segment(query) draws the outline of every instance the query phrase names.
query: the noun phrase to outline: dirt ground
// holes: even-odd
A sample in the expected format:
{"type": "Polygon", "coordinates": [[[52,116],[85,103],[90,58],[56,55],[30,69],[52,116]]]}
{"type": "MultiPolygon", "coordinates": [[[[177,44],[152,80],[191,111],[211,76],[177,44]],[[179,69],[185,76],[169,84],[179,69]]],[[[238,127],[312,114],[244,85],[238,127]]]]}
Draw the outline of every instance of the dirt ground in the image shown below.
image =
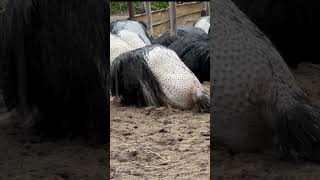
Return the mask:
{"type": "MultiPolygon", "coordinates": [[[[185,111],[162,108],[146,108],[124,107],[112,104],[111,109],[112,120],[111,125],[111,178],[119,180],[132,179],[209,179],[209,114],[202,114],[191,111],[185,111]]],[[[16,127],[11,123],[12,119],[7,119],[3,108],[0,109],[0,179],[11,180],[30,179],[61,180],[65,179],[74,180],[80,179],[88,180],[103,179],[106,167],[105,151],[103,147],[95,148],[89,146],[79,140],[58,142],[46,142],[26,129],[16,127]]],[[[224,179],[302,179],[318,179],[320,175],[320,165],[308,162],[284,161],[277,160],[270,150],[256,154],[239,154],[231,155],[223,151],[215,150],[214,172],[216,176],[224,175],[224,179]]],[[[297,70],[293,71],[298,81],[315,102],[320,102],[320,65],[301,64],[297,70]]],[[[208,89],[209,84],[203,86],[208,89]]]]}
{"type": "MultiPolygon", "coordinates": [[[[209,151],[209,143],[210,135],[209,131],[210,123],[210,113],[198,113],[194,111],[184,111],[175,109],[148,107],[144,108],[128,107],[124,107],[118,104],[112,104],[111,109],[111,166],[111,179],[121,180],[148,179],[209,179],[209,151]]],[[[204,87],[209,93],[209,83],[204,82],[204,87]]]]}
{"type": "Polygon", "coordinates": [[[107,166],[106,147],[93,147],[79,140],[68,140],[56,142],[51,142],[45,141],[38,136],[36,136],[27,128],[23,128],[16,126],[12,123],[13,119],[11,118],[7,119],[8,115],[1,112],[0,117],[0,180],[32,180],[36,179],[43,180],[92,180],[105,179],[107,166]]]}
{"type": "MultiPolygon", "coordinates": [[[[144,108],[124,107],[111,105],[112,113],[111,165],[111,178],[116,179],[178,179],[181,177],[192,179],[208,179],[209,175],[209,114],[201,114],[196,112],[162,108],[144,108]]],[[[106,147],[93,147],[78,139],[53,142],[49,142],[33,134],[29,128],[22,128],[16,125],[13,118],[9,118],[9,114],[5,112],[2,100],[0,95],[0,180],[31,180],[35,179],[48,180],[96,180],[105,179],[107,170],[106,147]]],[[[204,86],[209,90],[209,82],[204,86]]]]}
{"type": "MultiPolygon", "coordinates": [[[[278,180],[301,180],[308,179],[315,180],[320,178],[320,165],[308,162],[290,161],[292,162],[277,160],[270,150],[256,154],[237,154],[233,155],[221,150],[214,150],[214,157],[215,155],[213,171],[217,180],[222,176],[224,180],[235,179],[244,179],[248,180],[255,179],[278,180]]],[[[299,64],[298,70],[292,70],[298,82],[316,104],[320,104],[320,65],[314,65],[307,63],[299,64]]]]}

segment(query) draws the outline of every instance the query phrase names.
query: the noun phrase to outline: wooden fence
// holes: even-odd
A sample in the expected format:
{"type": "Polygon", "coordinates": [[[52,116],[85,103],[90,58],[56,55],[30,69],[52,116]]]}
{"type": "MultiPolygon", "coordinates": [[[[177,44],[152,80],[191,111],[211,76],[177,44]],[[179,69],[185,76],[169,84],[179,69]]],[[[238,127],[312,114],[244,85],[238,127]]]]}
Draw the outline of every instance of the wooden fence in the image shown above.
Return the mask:
{"type": "MultiPolygon", "coordinates": [[[[193,26],[196,21],[201,17],[202,7],[202,6],[201,2],[189,2],[191,3],[177,4],[176,8],[177,26],[193,26]]],[[[169,8],[166,9],[157,11],[153,11],[152,14],[153,36],[158,36],[163,33],[170,30],[170,21],[169,8]]],[[[134,16],[134,20],[146,22],[147,21],[146,14],[144,13],[142,14],[137,14],[134,16]]]]}

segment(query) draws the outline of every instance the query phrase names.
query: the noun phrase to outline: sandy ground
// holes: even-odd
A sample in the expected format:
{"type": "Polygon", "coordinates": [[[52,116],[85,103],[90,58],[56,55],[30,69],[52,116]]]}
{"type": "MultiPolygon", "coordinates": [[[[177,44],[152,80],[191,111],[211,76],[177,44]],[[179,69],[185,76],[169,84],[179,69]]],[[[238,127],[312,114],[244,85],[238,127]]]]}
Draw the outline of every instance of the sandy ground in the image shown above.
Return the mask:
{"type": "MultiPolygon", "coordinates": [[[[288,180],[303,179],[311,179],[315,180],[320,178],[320,165],[307,162],[290,161],[292,162],[277,160],[275,156],[269,151],[253,154],[237,154],[233,155],[221,150],[214,150],[214,160],[213,173],[217,180],[222,176],[224,180],[233,179],[244,179],[249,180],[253,179],[280,180],[284,179],[288,180]]],[[[292,70],[298,82],[311,98],[315,102],[320,105],[320,65],[315,65],[304,63],[299,65],[298,70],[292,70]]]]}
{"type": "MultiPolygon", "coordinates": [[[[206,113],[198,113],[194,111],[184,111],[175,109],[148,107],[144,108],[128,107],[124,107],[118,104],[111,104],[111,111],[111,178],[119,180],[150,179],[209,179],[209,145],[210,135],[209,131],[210,123],[210,114],[206,113]]],[[[209,83],[204,82],[204,87],[209,93],[209,83]]]]}
{"type": "MultiPolygon", "coordinates": [[[[111,105],[112,118],[111,161],[112,166],[111,171],[111,178],[116,179],[177,179],[181,178],[190,179],[208,179],[209,175],[209,114],[202,114],[191,111],[183,111],[174,109],[158,108],[145,108],[123,107],[116,105],[111,105]]],[[[93,147],[78,139],[54,142],[50,142],[33,134],[29,128],[22,128],[16,125],[13,118],[9,118],[8,113],[6,113],[0,97],[0,180],[19,180],[23,179],[28,180],[38,179],[45,180],[96,180],[105,179],[106,175],[107,163],[105,147],[93,147]]],[[[206,89],[209,89],[209,83],[204,85],[206,89]]]]}
{"type": "Polygon", "coordinates": [[[21,128],[13,123],[14,119],[9,117],[4,108],[1,99],[0,102],[0,180],[32,180],[36,179],[43,180],[91,180],[106,179],[107,165],[106,146],[97,147],[93,147],[76,139],[72,141],[68,140],[56,142],[48,142],[32,133],[29,128],[21,128]]]}
{"type": "Polygon", "coordinates": [[[82,142],[78,141],[72,142],[68,141],[60,142],[44,142],[40,138],[11,125],[5,125],[1,124],[0,127],[0,180],[23,180],[21,179],[29,180],[37,179],[50,180],[62,180],[66,179],[71,180],[89,180],[106,179],[106,173],[107,163],[105,147],[93,148],[82,142]]]}
{"type": "MultiPolygon", "coordinates": [[[[209,179],[209,114],[202,114],[191,111],[185,111],[162,108],[145,108],[123,107],[111,104],[111,177],[118,180],[135,179],[209,179]]],[[[18,128],[11,123],[12,119],[7,119],[0,101],[0,180],[41,179],[48,180],[79,179],[89,180],[104,179],[106,170],[106,160],[104,147],[94,148],[78,140],[73,141],[47,142],[31,133],[28,129],[18,128]]],[[[220,150],[215,150],[214,154],[215,158],[213,173],[217,176],[224,175],[224,179],[316,179],[320,176],[320,166],[309,162],[281,161],[276,159],[270,151],[253,154],[238,154],[232,155],[220,150]]],[[[315,102],[320,102],[320,65],[301,64],[297,70],[293,71],[298,81],[315,102]]],[[[204,88],[209,89],[209,85],[205,83],[204,88]]]]}

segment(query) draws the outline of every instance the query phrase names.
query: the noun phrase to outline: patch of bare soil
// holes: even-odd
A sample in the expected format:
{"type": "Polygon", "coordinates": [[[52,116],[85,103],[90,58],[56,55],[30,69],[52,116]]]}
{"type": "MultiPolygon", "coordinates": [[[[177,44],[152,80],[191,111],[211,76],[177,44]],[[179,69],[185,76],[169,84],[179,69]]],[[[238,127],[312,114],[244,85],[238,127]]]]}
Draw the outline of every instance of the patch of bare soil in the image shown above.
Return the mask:
{"type": "Polygon", "coordinates": [[[0,115],[0,180],[32,180],[36,179],[43,180],[98,180],[106,178],[107,166],[106,146],[97,147],[93,147],[79,140],[68,140],[56,142],[46,140],[33,134],[29,128],[22,128],[16,125],[14,118],[11,118],[5,111],[2,103],[0,103],[1,108],[0,115]]]}
{"type": "MultiPolygon", "coordinates": [[[[270,149],[263,152],[246,154],[242,153],[232,155],[225,151],[214,149],[214,165],[212,171],[215,177],[223,177],[224,180],[235,179],[244,179],[248,180],[255,179],[277,180],[288,179],[319,179],[320,175],[320,164],[310,163],[312,162],[290,161],[282,161],[276,158],[275,154],[270,149]]],[[[308,63],[304,63],[299,65],[297,70],[292,70],[292,71],[300,85],[315,103],[320,105],[320,65],[315,65],[308,63]]]]}
{"type": "MultiPolygon", "coordinates": [[[[210,135],[209,131],[210,123],[210,114],[206,113],[198,113],[194,111],[186,111],[161,107],[160,108],[150,107],[143,108],[131,107],[125,107],[118,104],[111,104],[111,179],[121,180],[148,179],[209,179],[209,147],[210,135]]],[[[210,83],[204,83],[205,89],[209,92],[210,83]]]]}

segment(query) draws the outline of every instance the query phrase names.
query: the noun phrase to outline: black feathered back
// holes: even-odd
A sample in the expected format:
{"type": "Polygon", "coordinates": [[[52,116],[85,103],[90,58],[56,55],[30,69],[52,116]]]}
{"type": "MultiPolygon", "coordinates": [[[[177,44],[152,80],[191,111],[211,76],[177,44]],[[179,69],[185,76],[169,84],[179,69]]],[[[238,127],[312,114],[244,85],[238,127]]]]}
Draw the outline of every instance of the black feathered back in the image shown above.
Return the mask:
{"type": "MultiPolygon", "coordinates": [[[[206,33],[199,28],[191,26],[189,27],[185,26],[187,27],[182,26],[177,28],[177,41],[180,38],[188,36],[199,35],[204,34],[206,33]]],[[[166,32],[159,37],[160,38],[154,39],[152,40],[152,44],[158,44],[163,45],[168,47],[169,45],[173,43],[173,42],[170,38],[170,32],[166,32]]]]}
{"type": "Polygon", "coordinates": [[[10,0],[7,9],[1,16],[0,24],[1,28],[1,53],[0,57],[3,62],[4,69],[9,70],[5,72],[4,87],[4,95],[14,107],[18,103],[15,99],[19,93],[16,84],[21,84],[16,81],[15,72],[21,65],[25,72],[22,78],[25,85],[20,86],[27,89],[21,94],[26,94],[26,98],[28,107],[36,106],[43,118],[38,124],[40,131],[55,136],[64,136],[68,134],[82,134],[103,143],[107,140],[108,121],[109,117],[108,88],[108,75],[109,61],[107,61],[108,29],[107,21],[108,13],[107,2],[103,0],[94,0],[90,1],[78,0],[61,1],[57,0],[10,0]]]}

